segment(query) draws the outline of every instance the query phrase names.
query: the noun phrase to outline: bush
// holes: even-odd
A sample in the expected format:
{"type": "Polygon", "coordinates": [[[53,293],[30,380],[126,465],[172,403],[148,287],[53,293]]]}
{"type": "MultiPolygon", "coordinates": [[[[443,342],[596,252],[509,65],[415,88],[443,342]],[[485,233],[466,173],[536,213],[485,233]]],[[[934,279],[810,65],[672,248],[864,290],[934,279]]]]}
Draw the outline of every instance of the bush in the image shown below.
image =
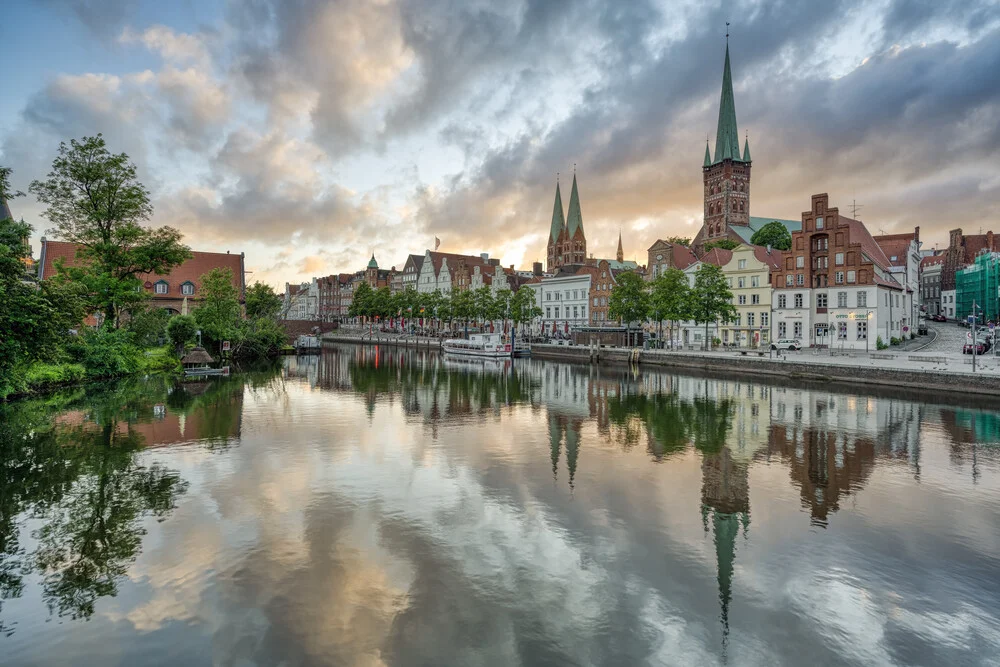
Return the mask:
{"type": "Polygon", "coordinates": [[[169,312],[162,308],[149,306],[132,313],[124,326],[132,335],[134,340],[139,347],[145,348],[163,345],[166,340],[168,323],[171,319],[169,312]]]}
{"type": "Polygon", "coordinates": [[[168,338],[175,349],[183,349],[183,346],[194,339],[197,329],[197,325],[194,317],[187,315],[179,315],[171,318],[168,323],[166,329],[168,338]]]}
{"type": "Polygon", "coordinates": [[[901,339],[897,337],[891,337],[890,340],[890,344],[894,346],[897,346],[901,344],[901,339]]]}
{"type": "Polygon", "coordinates": [[[25,374],[25,381],[29,388],[38,388],[50,385],[63,384],[83,381],[86,376],[86,368],[81,364],[66,363],[62,364],[51,364],[38,362],[29,366],[25,374]]]}
{"type": "Polygon", "coordinates": [[[883,338],[879,335],[876,341],[876,346],[877,350],[886,350],[889,346],[884,342],[883,338]]]}
{"type": "Polygon", "coordinates": [[[81,361],[89,378],[103,378],[123,376],[137,372],[143,367],[143,356],[140,350],[135,346],[130,333],[122,329],[101,328],[86,333],[82,338],[82,356],[81,361]]]}
{"type": "Polygon", "coordinates": [[[142,370],[147,373],[151,373],[177,371],[181,369],[181,365],[172,348],[168,347],[160,347],[147,350],[144,355],[142,370]]]}
{"type": "Polygon", "coordinates": [[[271,357],[279,354],[286,342],[286,334],[284,328],[276,321],[272,319],[260,319],[252,321],[244,321],[240,326],[233,349],[233,359],[251,359],[271,357]]]}

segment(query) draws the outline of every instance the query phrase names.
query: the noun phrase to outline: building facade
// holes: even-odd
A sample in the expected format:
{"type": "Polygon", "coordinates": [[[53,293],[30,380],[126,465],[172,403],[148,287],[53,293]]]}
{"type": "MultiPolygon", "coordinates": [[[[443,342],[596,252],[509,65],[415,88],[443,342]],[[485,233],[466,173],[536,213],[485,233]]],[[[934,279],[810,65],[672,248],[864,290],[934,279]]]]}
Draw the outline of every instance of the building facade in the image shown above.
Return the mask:
{"type": "Polygon", "coordinates": [[[658,240],[647,249],[647,267],[646,279],[650,281],[654,280],[671,268],[683,270],[697,260],[690,248],[679,243],[673,243],[663,240],[658,240]]]}
{"type": "Polygon", "coordinates": [[[895,279],[903,288],[901,296],[902,308],[901,328],[904,335],[915,333],[921,309],[920,270],[921,255],[920,250],[919,227],[915,227],[913,233],[908,233],[873,236],[875,242],[879,245],[889,262],[889,270],[895,279]]]}
{"type": "Polygon", "coordinates": [[[792,235],[792,248],[783,254],[783,266],[772,273],[773,297],[772,338],[797,338],[805,346],[836,346],[851,349],[875,350],[878,335],[887,343],[894,337],[901,337],[903,324],[909,316],[903,296],[904,288],[893,276],[890,261],[861,222],[839,215],[838,207],[829,207],[828,194],[812,195],[812,208],[802,214],[802,230],[792,235]]]}
{"type": "Polygon", "coordinates": [[[992,252],[984,251],[974,258],[972,263],[957,271],[955,276],[956,290],[954,313],[954,319],[965,320],[969,315],[978,315],[980,324],[988,322],[997,323],[1000,319],[1000,252],[992,252]]]}
{"type": "Polygon", "coordinates": [[[574,327],[590,325],[590,314],[589,301],[593,276],[596,268],[580,265],[564,265],[556,275],[525,284],[522,288],[532,289],[535,293],[535,301],[542,313],[533,324],[533,329],[536,333],[557,334],[569,334],[574,327]]]}
{"type": "Polygon", "coordinates": [[[737,313],[733,321],[720,323],[721,339],[723,344],[754,348],[768,345],[770,341],[771,290],[771,272],[780,268],[783,264],[781,251],[741,244],[733,250],[730,260],[721,267],[729,283],[737,313]]]}
{"type": "Polygon", "coordinates": [[[941,278],[943,263],[943,255],[933,255],[922,258],[920,265],[920,282],[921,304],[926,314],[930,316],[947,315],[947,311],[942,303],[941,284],[941,278]]]}

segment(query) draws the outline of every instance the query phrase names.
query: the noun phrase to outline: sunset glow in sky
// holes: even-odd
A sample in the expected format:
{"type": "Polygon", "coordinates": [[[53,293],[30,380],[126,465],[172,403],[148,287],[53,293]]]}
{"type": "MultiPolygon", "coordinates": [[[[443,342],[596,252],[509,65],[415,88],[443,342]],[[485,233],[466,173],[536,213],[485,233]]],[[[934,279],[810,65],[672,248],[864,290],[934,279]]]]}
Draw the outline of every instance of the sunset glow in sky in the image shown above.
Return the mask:
{"type": "MultiPolygon", "coordinates": [[[[4,89],[0,99],[0,165],[13,167],[17,189],[46,174],[60,141],[103,132],[111,150],[129,152],[154,196],[154,223],[177,226],[196,250],[246,251],[251,277],[275,284],[363,268],[373,250],[381,266],[401,266],[407,254],[432,247],[435,235],[450,252],[489,252],[507,266],[544,258],[557,171],[569,179],[576,164],[589,252],[612,257],[622,228],[626,256],[644,263],[646,247],[665,235],[694,235],[701,223],[701,165],[707,137],[714,135],[728,20],[739,131],[748,132],[753,161],[751,215],[798,218],[813,193],[824,192],[845,212],[855,199],[864,206],[859,215],[874,233],[920,229],[926,247],[946,245],[948,229],[1000,229],[1000,7],[994,0],[773,2],[523,0],[519,2],[407,0],[334,0],[157,3],[126,0],[15,1],[4,6],[4,89]]],[[[11,202],[13,213],[36,226],[36,238],[50,225],[31,196],[11,202]]]]}

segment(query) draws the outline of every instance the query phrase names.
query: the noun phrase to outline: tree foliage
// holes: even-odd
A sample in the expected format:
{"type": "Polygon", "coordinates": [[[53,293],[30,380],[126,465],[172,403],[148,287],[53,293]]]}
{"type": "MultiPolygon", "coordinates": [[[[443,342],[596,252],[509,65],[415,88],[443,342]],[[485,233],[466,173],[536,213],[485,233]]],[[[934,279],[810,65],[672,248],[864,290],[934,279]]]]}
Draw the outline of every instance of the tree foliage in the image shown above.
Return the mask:
{"type": "Polygon", "coordinates": [[[706,345],[708,340],[708,325],[719,320],[727,322],[734,318],[736,314],[736,309],[732,302],[733,296],[728,284],[728,281],[720,267],[707,263],[702,263],[696,272],[694,284],[691,295],[691,318],[697,323],[704,323],[706,345]]]}
{"type": "Polygon", "coordinates": [[[764,225],[753,234],[751,238],[751,244],[759,246],[769,246],[772,248],[780,250],[787,250],[791,249],[792,241],[791,235],[786,227],[781,223],[777,221],[773,221],[764,225]]]}
{"type": "MultiPolygon", "coordinates": [[[[195,319],[202,332],[203,340],[207,348],[209,344],[217,346],[224,340],[233,340],[240,321],[241,309],[238,290],[233,283],[233,273],[229,267],[213,269],[201,277],[201,304],[194,312],[195,319]]],[[[221,347],[216,348],[221,352],[221,347]]]]}
{"type": "Polygon", "coordinates": [[[690,237],[671,236],[666,238],[666,242],[675,245],[682,245],[686,247],[690,247],[692,240],[690,237]]]}
{"type": "Polygon", "coordinates": [[[82,284],[87,291],[89,311],[102,311],[108,326],[118,326],[120,314],[145,299],[146,295],[140,288],[140,276],[147,273],[168,274],[171,269],[191,257],[190,249],[182,244],[180,232],[169,227],[147,228],[142,225],[153,213],[147,189],[138,180],[136,167],[125,153],[113,154],[108,150],[102,135],[60,143],[59,152],[46,179],[33,181],[29,189],[46,208],[43,215],[55,225],[47,232],[58,239],[78,244],[81,266],[59,268],[63,275],[82,284]]]}
{"type": "Polygon", "coordinates": [[[194,341],[198,325],[194,317],[189,315],[178,315],[171,318],[167,326],[167,334],[172,345],[179,354],[187,343],[194,341]]]}
{"type": "Polygon", "coordinates": [[[248,319],[258,319],[262,318],[275,319],[279,317],[282,307],[282,299],[271,286],[260,282],[255,282],[247,288],[245,300],[246,304],[246,315],[248,319]]]}
{"type": "Polygon", "coordinates": [[[718,248],[731,251],[737,248],[740,244],[739,242],[728,238],[722,238],[706,242],[703,247],[706,252],[714,248],[718,248]]]}
{"type": "Polygon", "coordinates": [[[649,294],[646,283],[638,274],[631,271],[626,271],[617,275],[617,284],[613,287],[608,301],[609,315],[612,319],[617,319],[627,326],[634,322],[641,322],[648,316],[650,307],[649,294]]]}
{"type": "Polygon", "coordinates": [[[653,320],[660,324],[662,321],[675,322],[691,319],[692,303],[692,294],[687,275],[681,269],[671,268],[658,276],[651,285],[650,308],[650,314],[653,320]]]}

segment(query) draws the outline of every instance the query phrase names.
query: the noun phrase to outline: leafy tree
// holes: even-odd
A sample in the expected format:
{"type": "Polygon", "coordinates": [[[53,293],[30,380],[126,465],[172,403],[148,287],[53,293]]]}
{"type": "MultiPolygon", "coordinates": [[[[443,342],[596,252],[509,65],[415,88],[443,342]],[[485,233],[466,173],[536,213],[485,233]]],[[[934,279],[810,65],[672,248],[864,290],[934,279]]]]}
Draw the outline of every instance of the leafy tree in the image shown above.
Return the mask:
{"type": "Polygon", "coordinates": [[[703,247],[706,252],[714,248],[718,248],[732,251],[740,245],[740,243],[732,239],[726,238],[722,238],[706,242],[703,247]]]}
{"type": "Polygon", "coordinates": [[[511,303],[513,295],[509,288],[501,288],[493,295],[494,319],[501,319],[503,331],[506,331],[507,325],[507,321],[511,319],[511,303]]]}
{"type": "Polygon", "coordinates": [[[493,321],[499,318],[498,310],[490,287],[484,286],[472,291],[473,307],[474,317],[484,323],[493,321]]]}
{"type": "Polygon", "coordinates": [[[282,305],[282,298],[268,285],[258,281],[249,286],[246,290],[246,318],[253,320],[262,318],[277,319],[281,313],[282,305]]]}
{"type": "Polygon", "coordinates": [[[691,294],[691,315],[695,323],[705,323],[705,343],[708,347],[708,325],[718,320],[729,321],[735,317],[736,309],[732,302],[733,296],[724,273],[720,267],[707,263],[702,263],[697,270],[695,276],[695,281],[691,294]]]}
{"type": "Polygon", "coordinates": [[[511,318],[515,325],[520,324],[527,326],[536,318],[541,316],[543,312],[541,307],[537,305],[537,292],[532,288],[526,286],[522,286],[512,295],[510,308],[511,318]]]}
{"type": "Polygon", "coordinates": [[[673,339],[673,323],[684,320],[690,319],[691,303],[692,295],[687,275],[681,270],[677,268],[670,268],[655,279],[651,287],[651,314],[658,324],[662,333],[662,321],[666,320],[671,323],[670,330],[671,342],[673,339]]]}
{"type": "Polygon", "coordinates": [[[353,317],[362,318],[362,322],[372,314],[374,293],[370,286],[367,282],[361,282],[354,291],[351,304],[348,311],[349,316],[353,317]]]}
{"type": "Polygon", "coordinates": [[[162,344],[166,334],[168,324],[171,318],[169,310],[144,303],[129,311],[124,327],[132,336],[135,343],[142,348],[154,347],[162,344]]]}
{"type": "Polygon", "coordinates": [[[88,294],[88,310],[103,312],[106,325],[117,327],[121,313],[148,297],[140,288],[140,276],[147,273],[169,274],[170,270],[191,257],[190,249],[181,243],[181,233],[169,227],[149,228],[141,226],[153,213],[147,189],[138,181],[136,167],[125,153],[112,154],[108,150],[101,134],[61,144],[46,181],[33,181],[29,189],[47,207],[43,215],[55,225],[48,232],[58,239],[79,244],[83,266],[69,269],[62,267],[61,272],[84,285],[88,294]]]}
{"type": "Polygon", "coordinates": [[[791,249],[792,239],[788,229],[781,223],[777,221],[773,221],[764,225],[753,234],[751,238],[751,244],[759,246],[769,246],[775,249],[782,250],[787,250],[791,249]]]}
{"type": "Polygon", "coordinates": [[[469,320],[476,316],[476,304],[474,291],[469,290],[454,290],[451,295],[451,302],[452,316],[460,320],[464,321],[465,331],[465,337],[468,338],[468,332],[469,320]]]}
{"type": "Polygon", "coordinates": [[[181,353],[186,343],[193,341],[195,337],[197,328],[197,323],[194,317],[189,315],[179,315],[170,319],[167,328],[167,334],[172,345],[179,355],[181,353]]]}
{"type": "Polygon", "coordinates": [[[689,248],[692,241],[693,240],[689,237],[671,236],[666,239],[666,242],[676,245],[682,245],[689,248]]]}
{"type": "Polygon", "coordinates": [[[645,320],[650,310],[649,295],[646,283],[637,273],[630,271],[620,273],[617,277],[617,283],[612,290],[608,301],[610,317],[618,320],[626,326],[628,343],[631,344],[631,323],[645,320]]]}
{"type": "Polygon", "coordinates": [[[233,282],[233,273],[229,267],[216,268],[201,276],[201,289],[202,303],[194,312],[195,319],[202,332],[203,338],[207,338],[210,342],[218,345],[217,349],[221,354],[221,342],[234,338],[241,319],[241,308],[238,291],[233,282]]]}

